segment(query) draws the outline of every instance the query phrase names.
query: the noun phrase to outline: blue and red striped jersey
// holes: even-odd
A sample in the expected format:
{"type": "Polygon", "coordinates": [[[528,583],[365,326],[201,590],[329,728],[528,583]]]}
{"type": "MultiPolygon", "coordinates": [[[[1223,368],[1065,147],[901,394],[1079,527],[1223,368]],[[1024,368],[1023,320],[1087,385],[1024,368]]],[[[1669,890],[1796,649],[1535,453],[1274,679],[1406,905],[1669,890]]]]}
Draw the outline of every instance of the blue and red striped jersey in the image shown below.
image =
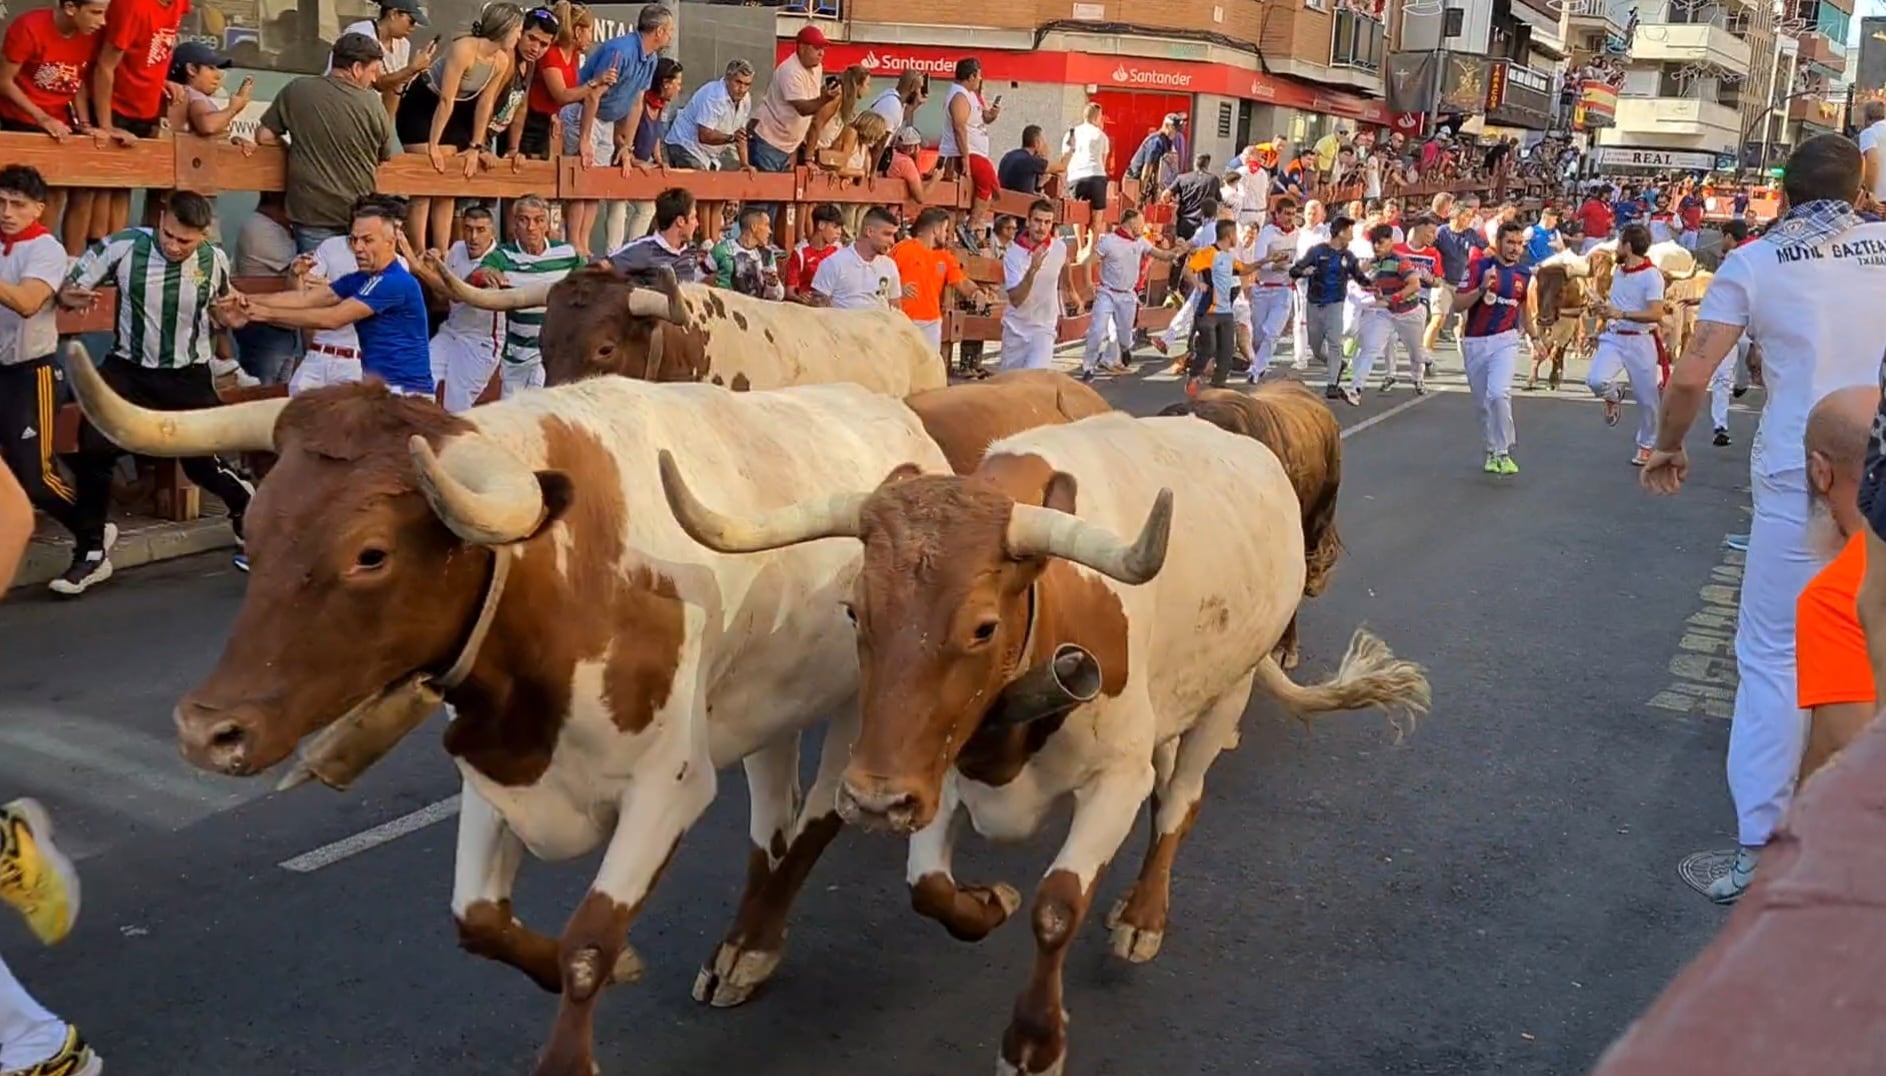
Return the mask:
{"type": "Polygon", "coordinates": [[[1531,269],[1520,264],[1506,265],[1494,256],[1477,257],[1470,263],[1467,281],[1469,287],[1479,284],[1490,268],[1498,272],[1497,281],[1481,295],[1465,314],[1465,334],[1474,337],[1490,336],[1518,329],[1531,275],[1531,269]]]}

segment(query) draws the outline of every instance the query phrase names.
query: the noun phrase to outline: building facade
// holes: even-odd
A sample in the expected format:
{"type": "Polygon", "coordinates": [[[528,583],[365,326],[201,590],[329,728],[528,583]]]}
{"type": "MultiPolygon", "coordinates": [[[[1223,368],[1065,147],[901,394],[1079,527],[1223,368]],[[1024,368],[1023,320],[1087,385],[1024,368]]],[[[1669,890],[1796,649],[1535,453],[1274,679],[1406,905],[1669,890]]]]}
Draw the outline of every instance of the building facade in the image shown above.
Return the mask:
{"type": "Polygon", "coordinates": [[[1732,167],[1739,161],[1751,119],[1757,128],[1770,100],[1775,15],[1767,0],[1647,0],[1637,6],[1626,55],[1619,59],[1624,67],[1614,126],[1597,133],[1600,146],[1665,151],[1684,155],[1682,168],[1699,167],[1705,155],[1719,155],[1732,167]],[[1756,58],[1762,55],[1769,75],[1756,76],[1764,67],[1756,58]]]}

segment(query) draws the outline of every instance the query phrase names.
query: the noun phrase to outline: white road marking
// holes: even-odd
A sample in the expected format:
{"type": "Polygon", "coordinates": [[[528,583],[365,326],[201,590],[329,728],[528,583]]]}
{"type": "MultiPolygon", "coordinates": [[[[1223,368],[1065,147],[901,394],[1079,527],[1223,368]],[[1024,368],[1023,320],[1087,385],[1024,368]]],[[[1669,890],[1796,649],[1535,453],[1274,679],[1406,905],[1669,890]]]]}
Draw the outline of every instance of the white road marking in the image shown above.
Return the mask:
{"type": "MultiPolygon", "coordinates": [[[[458,813],[460,796],[455,795],[409,814],[279,863],[283,869],[299,873],[310,873],[450,818],[458,813]]],[[[1345,439],[1432,399],[1432,394],[1414,397],[1342,430],[1340,436],[1345,439]]]]}
{"type": "Polygon", "coordinates": [[[295,873],[310,873],[427,827],[456,815],[460,806],[460,795],[454,795],[403,816],[282,862],[278,866],[295,873]]]}

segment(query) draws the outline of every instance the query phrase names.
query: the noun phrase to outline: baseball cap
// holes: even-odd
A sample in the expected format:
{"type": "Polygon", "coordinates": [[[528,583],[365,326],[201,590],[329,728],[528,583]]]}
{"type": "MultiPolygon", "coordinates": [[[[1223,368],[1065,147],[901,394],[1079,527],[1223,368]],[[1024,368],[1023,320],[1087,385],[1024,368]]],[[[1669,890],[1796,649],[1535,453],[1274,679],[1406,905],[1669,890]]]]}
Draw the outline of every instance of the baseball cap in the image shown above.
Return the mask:
{"type": "Polygon", "coordinates": [[[206,44],[198,41],[186,41],[175,46],[172,55],[171,76],[173,80],[180,80],[187,71],[189,65],[227,69],[233,64],[231,60],[206,44]]]}
{"type": "Polygon", "coordinates": [[[895,144],[903,145],[922,144],[922,135],[919,130],[911,126],[904,126],[896,133],[895,144]]]}
{"type": "Polygon", "coordinates": [[[417,26],[429,26],[429,20],[419,4],[419,0],[381,0],[379,7],[384,11],[393,11],[405,13],[412,17],[417,26]]]}
{"type": "Polygon", "coordinates": [[[795,38],[797,44],[820,48],[828,47],[829,41],[821,30],[814,26],[807,25],[801,28],[795,38]]]}

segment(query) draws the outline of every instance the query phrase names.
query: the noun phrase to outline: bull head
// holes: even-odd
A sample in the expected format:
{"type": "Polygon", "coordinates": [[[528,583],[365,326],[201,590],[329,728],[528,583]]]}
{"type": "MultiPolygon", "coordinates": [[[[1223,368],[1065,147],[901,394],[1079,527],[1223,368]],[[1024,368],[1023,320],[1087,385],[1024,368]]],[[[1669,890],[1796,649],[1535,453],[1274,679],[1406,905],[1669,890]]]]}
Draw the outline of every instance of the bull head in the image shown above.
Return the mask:
{"type": "Polygon", "coordinates": [[[923,475],[911,464],[896,469],[874,491],[817,498],[748,519],[725,516],[700,503],[665,452],[659,462],[664,493],[680,527],[701,544],[722,553],[752,553],[834,536],[861,539],[865,555],[849,610],[857,627],[861,665],[862,726],[839,795],[839,811],[851,821],[909,832],[929,824],[936,815],[944,776],[980,728],[1000,737],[1017,724],[1064,712],[1094,696],[1103,669],[1082,649],[1044,655],[1040,670],[1030,671],[1040,596],[1035,586],[1058,558],[1133,586],[1154,578],[1164,564],[1173,503],[1170,489],[1158,492],[1134,542],[1074,515],[1074,479],[1048,467],[1028,504],[983,475],[923,475]]]}
{"type": "Polygon", "coordinates": [[[379,385],[336,386],[299,397],[242,403],[198,411],[152,412],[118,397],[76,344],[70,350],[70,378],[86,416],[107,438],[132,452],[166,458],[273,449],[281,454],[244,516],[252,569],[244,600],[217,668],[178,702],[174,716],[184,757],[202,768],[232,776],[257,774],[285,758],[300,740],[419,674],[437,674],[459,659],[494,572],[493,546],[527,539],[569,504],[568,478],[553,472],[535,472],[463,419],[446,414],[428,399],[395,396],[379,385]]]}

